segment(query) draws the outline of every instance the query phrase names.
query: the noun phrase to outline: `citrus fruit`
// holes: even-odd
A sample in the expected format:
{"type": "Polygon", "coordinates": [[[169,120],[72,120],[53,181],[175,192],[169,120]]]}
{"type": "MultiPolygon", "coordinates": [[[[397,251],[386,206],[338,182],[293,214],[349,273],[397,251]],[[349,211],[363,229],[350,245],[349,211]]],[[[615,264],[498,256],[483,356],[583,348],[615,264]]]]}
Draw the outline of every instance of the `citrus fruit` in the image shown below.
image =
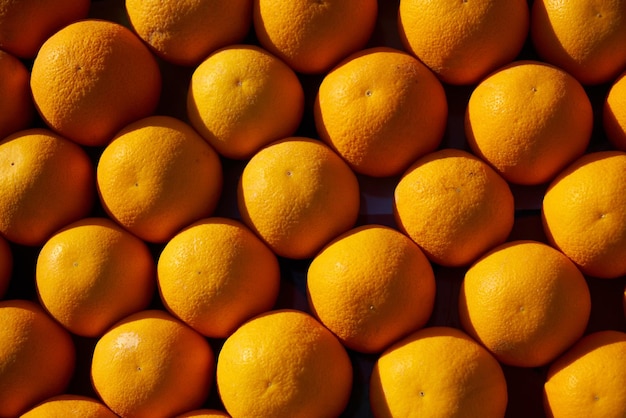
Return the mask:
{"type": "Polygon", "coordinates": [[[429,327],[415,332],[399,341],[387,349],[377,360],[374,366],[370,380],[370,404],[375,417],[416,416],[466,417],[504,417],[507,404],[507,386],[503,372],[498,362],[489,352],[460,330],[448,327],[429,327]]]}
{"type": "Polygon", "coordinates": [[[261,46],[285,61],[294,70],[301,73],[322,73],[328,70],[343,58],[365,46],[373,32],[377,17],[378,7],[376,0],[341,0],[312,1],[306,0],[253,0],[253,23],[255,32],[261,46]]]}
{"type": "Polygon", "coordinates": [[[12,133],[28,128],[34,116],[34,110],[30,90],[30,73],[24,64],[16,57],[6,52],[0,50],[0,140],[12,133]]]}
{"type": "Polygon", "coordinates": [[[35,128],[16,132],[0,142],[0,233],[11,242],[33,246],[42,244],[50,235],[62,227],[87,215],[93,206],[95,193],[95,183],[92,163],[87,153],[73,142],[46,129],[35,128]]]}
{"type": "Polygon", "coordinates": [[[217,384],[220,397],[228,413],[234,417],[269,416],[309,417],[318,416],[338,416],[346,408],[352,385],[352,366],[345,349],[332,333],[310,315],[301,311],[291,310],[279,310],[262,314],[245,323],[226,339],[217,359],[217,384]]]}
{"type": "Polygon", "coordinates": [[[380,177],[400,174],[419,156],[435,150],[441,142],[446,127],[447,103],[445,92],[440,82],[428,68],[409,54],[392,48],[380,47],[362,50],[350,56],[323,77],[314,105],[314,119],[319,137],[328,144],[358,173],[380,177]]]}
{"type": "Polygon", "coordinates": [[[194,127],[220,154],[230,158],[243,159],[251,157],[257,150],[275,140],[290,136],[296,131],[303,115],[304,103],[304,92],[299,80],[294,71],[278,58],[257,46],[247,45],[234,45],[216,51],[196,67],[192,75],[187,96],[187,111],[190,122],[194,127]]]}
{"type": "Polygon", "coordinates": [[[5,239],[0,236],[0,299],[2,299],[7,291],[10,283],[11,277],[13,270],[13,256],[11,248],[9,244],[5,239]]]}
{"type": "Polygon", "coordinates": [[[364,225],[346,232],[327,245],[311,262],[307,275],[307,293],[311,309],[317,318],[338,337],[346,347],[363,352],[381,352],[392,343],[426,324],[433,309],[435,297],[435,279],[431,265],[418,246],[402,233],[389,227],[378,225],[364,225]]]}
{"type": "Polygon", "coordinates": [[[44,243],[37,258],[35,279],[39,300],[48,313],[72,333],[83,336],[94,337],[102,335],[111,325],[132,313],[145,309],[152,300],[155,287],[155,266],[151,253],[146,244],[108,218],[85,218],[63,228],[44,243]]]}
{"type": "Polygon", "coordinates": [[[116,418],[117,416],[111,410],[98,400],[87,396],[67,394],[52,397],[39,404],[20,416],[20,418],[49,418],[53,417],[80,418],[116,418]]]}
{"type": "Polygon", "coordinates": [[[562,417],[583,416],[592,418],[617,417],[626,416],[626,393],[624,389],[626,385],[626,333],[614,330],[596,331],[585,336],[550,366],[544,388],[544,396],[546,412],[549,417],[562,417]]]}
{"type": "Polygon", "coordinates": [[[15,300],[0,301],[0,372],[0,416],[5,417],[17,416],[47,398],[63,393],[66,389],[74,372],[76,351],[70,334],[44,312],[40,306],[29,300],[15,300]]]}
{"type": "Polygon", "coordinates": [[[536,367],[545,365],[553,360],[582,336],[586,328],[591,308],[590,293],[583,275],[569,259],[556,249],[538,241],[512,241],[498,246],[469,267],[462,282],[459,299],[459,315],[463,329],[481,343],[502,363],[520,367],[536,367]]]}
{"type": "Polygon", "coordinates": [[[177,418],[228,418],[230,417],[226,412],[218,410],[212,409],[201,409],[197,410],[191,411],[177,416],[177,418]]]}
{"type": "Polygon", "coordinates": [[[421,157],[406,171],[397,184],[394,192],[393,211],[398,227],[420,246],[430,260],[438,264],[449,266],[459,266],[469,264],[485,252],[506,240],[513,226],[514,218],[514,202],[512,193],[506,181],[484,162],[466,151],[454,149],[442,149],[421,157]]]}
{"type": "Polygon", "coordinates": [[[158,283],[161,299],[168,310],[203,335],[218,338],[225,338],[246,320],[273,307],[278,295],[280,276],[278,260],[268,247],[246,226],[236,220],[215,217],[199,221],[186,228],[167,242],[158,259],[158,283]]]}
{"type": "Polygon", "coordinates": [[[129,123],[149,115],[157,108],[161,90],[161,74],[155,58],[137,36],[127,28],[111,21],[88,19],[70,24],[57,32],[45,41],[34,60],[31,77],[31,88],[35,106],[46,124],[58,133],[83,145],[98,146],[106,144],[116,132],[129,123]]]}
{"type": "Polygon", "coordinates": [[[238,208],[244,223],[259,235],[277,255],[290,258],[301,259],[312,257],[324,245],[342,233],[353,227],[357,219],[360,204],[359,185],[355,175],[340,157],[320,141],[302,137],[290,137],[273,143],[262,149],[251,158],[244,168],[238,186],[238,208]]]}
{"type": "Polygon", "coordinates": [[[220,159],[215,151],[192,127],[180,120],[169,116],[151,116],[129,124],[118,133],[102,152],[97,167],[97,183],[101,201],[107,213],[122,226],[142,239],[151,242],[165,242],[185,226],[211,214],[217,205],[221,192],[223,178],[220,159]]]}
{"type": "Polygon", "coordinates": [[[624,72],[611,84],[603,105],[602,116],[602,122],[605,134],[611,143],[620,150],[626,151],[626,72],[624,72]]]}
{"type": "Polygon", "coordinates": [[[619,151],[601,151],[587,154],[578,159],[558,175],[549,186],[544,196],[542,207],[543,226],[549,241],[577,264],[583,273],[600,278],[615,278],[626,274],[626,176],[626,153],[619,151]]]}
{"type": "Polygon", "coordinates": [[[490,0],[486,1],[450,0],[441,1],[421,0],[401,0],[399,4],[398,19],[398,27],[402,43],[407,51],[411,52],[426,65],[444,82],[453,85],[474,84],[493,70],[514,60],[521,50],[527,37],[529,22],[529,8],[526,0],[512,0],[506,1],[490,0]]]}
{"type": "Polygon", "coordinates": [[[593,112],[591,103],[584,89],[576,79],[561,69],[538,61],[518,61],[487,76],[473,91],[470,97],[465,116],[465,131],[468,144],[473,152],[491,165],[509,182],[528,185],[548,182],[570,163],[584,153],[590,141],[593,124],[593,112]]]}
{"type": "Polygon", "coordinates": [[[107,406],[118,415],[137,417],[172,416],[200,407],[208,395],[212,380],[215,359],[210,345],[200,334],[167,313],[159,310],[147,310],[130,315],[110,328],[97,342],[94,349],[91,367],[91,377],[94,389],[107,406]]]}

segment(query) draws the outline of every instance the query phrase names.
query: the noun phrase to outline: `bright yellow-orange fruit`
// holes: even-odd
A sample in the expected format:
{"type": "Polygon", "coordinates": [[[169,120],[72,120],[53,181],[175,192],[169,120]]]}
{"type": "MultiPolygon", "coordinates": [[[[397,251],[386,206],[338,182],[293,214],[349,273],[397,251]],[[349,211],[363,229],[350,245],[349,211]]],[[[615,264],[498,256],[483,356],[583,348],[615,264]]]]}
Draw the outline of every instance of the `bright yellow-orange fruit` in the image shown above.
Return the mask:
{"type": "Polygon", "coordinates": [[[109,408],[121,417],[136,417],[173,416],[200,407],[207,397],[212,383],[215,361],[213,352],[207,340],[194,330],[165,312],[158,310],[148,310],[130,315],[107,331],[97,342],[94,349],[91,370],[91,378],[94,388],[99,396],[109,408]]]}
{"type": "Polygon", "coordinates": [[[212,409],[201,409],[197,410],[191,411],[177,416],[177,418],[229,418],[230,416],[226,412],[218,410],[212,409]]]}
{"type": "Polygon", "coordinates": [[[64,393],[74,372],[76,351],[70,334],[44,312],[42,308],[33,302],[25,300],[8,300],[0,302],[0,382],[0,417],[13,417],[18,416],[47,398],[64,393]]]}
{"type": "Polygon", "coordinates": [[[151,116],[132,123],[119,132],[101,154],[97,168],[97,183],[101,201],[107,213],[122,226],[142,239],[151,242],[166,242],[183,228],[196,221],[211,214],[217,205],[221,193],[223,177],[220,159],[215,151],[192,127],[180,120],[169,116],[151,116]]]}
{"type": "Polygon", "coordinates": [[[465,132],[468,143],[473,152],[491,165],[509,182],[528,185],[545,183],[551,180],[566,166],[585,152],[591,138],[593,123],[593,112],[591,103],[584,89],[576,79],[564,71],[554,66],[536,61],[518,61],[487,76],[473,91],[470,97],[465,116],[465,132]]]}
{"type": "Polygon", "coordinates": [[[543,226],[549,241],[577,264],[583,273],[600,278],[616,278],[626,274],[626,176],[626,153],[619,151],[602,151],[588,154],[580,158],[559,174],[550,185],[544,196],[542,208],[543,226]]]}
{"type": "Polygon", "coordinates": [[[370,404],[375,418],[421,416],[500,418],[504,417],[508,399],[506,381],[500,365],[489,352],[460,330],[447,327],[430,327],[418,331],[399,341],[385,351],[376,362],[370,379],[370,404]]]}
{"type": "Polygon", "coordinates": [[[30,73],[24,64],[16,57],[4,51],[0,50],[0,139],[2,139],[10,134],[27,128],[33,119],[34,113],[34,109],[30,89],[30,73]]]}
{"type": "Polygon", "coordinates": [[[224,343],[217,360],[217,386],[222,401],[228,413],[233,417],[249,417],[270,416],[295,417],[339,416],[346,406],[351,392],[353,374],[351,362],[343,346],[329,330],[311,316],[301,311],[293,310],[280,310],[266,313],[251,319],[234,332],[224,343]]]}
{"type": "Polygon", "coordinates": [[[127,28],[119,24],[103,20],[89,19],[70,24],[47,39],[37,54],[32,67],[31,88],[35,105],[43,120],[51,129],[83,145],[94,146],[105,145],[122,128],[129,123],[152,114],[159,101],[161,89],[161,74],[155,58],[137,36],[127,28]]]}
{"type": "Polygon", "coordinates": [[[117,416],[111,410],[98,400],[86,396],[67,394],[63,394],[48,399],[21,415],[20,418],[52,418],[56,417],[75,418],[116,418],[117,416]]]}
{"type": "Polygon", "coordinates": [[[219,50],[212,54],[193,71],[187,97],[187,114],[192,125],[220,154],[232,159],[244,159],[250,157],[263,146],[273,141],[290,136],[296,131],[302,118],[304,107],[304,90],[293,70],[275,56],[257,46],[247,45],[234,45],[219,50]]]}
{"type": "Polygon", "coordinates": [[[544,387],[544,402],[547,416],[556,418],[563,417],[583,416],[591,418],[620,417],[626,416],[626,340],[626,333],[614,330],[606,330],[589,334],[584,337],[550,366],[544,387]]]}
{"type": "Polygon", "coordinates": [[[497,247],[481,258],[468,269],[461,287],[459,302],[459,315],[463,328],[489,350],[502,363],[519,367],[536,367],[545,365],[553,360],[580,338],[586,329],[591,307],[590,293],[583,275],[565,255],[544,243],[533,241],[512,241],[497,247]]]}
{"type": "Polygon", "coordinates": [[[450,266],[459,266],[469,264],[485,252],[506,240],[513,226],[514,218],[514,201],[510,188],[503,178],[484,162],[468,152],[454,149],[444,149],[429,154],[419,159],[407,170],[398,183],[394,192],[394,213],[396,221],[400,228],[423,249],[430,260],[438,264],[450,266]]]}
{"type": "Polygon", "coordinates": [[[13,269],[13,256],[11,248],[9,244],[5,239],[0,236],[0,299],[3,298],[9,286],[13,269]]]}
{"type": "Polygon", "coordinates": [[[318,135],[327,143],[356,171],[363,174],[380,177],[400,174],[418,157],[436,149],[440,143],[446,128],[448,107],[445,92],[440,82],[428,68],[409,54],[392,48],[381,47],[363,50],[350,56],[326,75],[321,82],[314,106],[314,117],[318,135]]]}
{"type": "Polygon", "coordinates": [[[527,37],[529,22],[529,8],[526,0],[509,0],[505,1],[493,0],[479,1],[457,0],[400,0],[398,16],[398,24],[402,42],[406,49],[422,61],[445,83],[459,85],[476,83],[490,72],[514,60],[521,50],[527,37]]]}
{"type": "Polygon", "coordinates": [[[602,121],[605,134],[611,143],[620,150],[626,151],[626,72],[624,72],[612,83],[604,102],[602,114],[602,121]]]}

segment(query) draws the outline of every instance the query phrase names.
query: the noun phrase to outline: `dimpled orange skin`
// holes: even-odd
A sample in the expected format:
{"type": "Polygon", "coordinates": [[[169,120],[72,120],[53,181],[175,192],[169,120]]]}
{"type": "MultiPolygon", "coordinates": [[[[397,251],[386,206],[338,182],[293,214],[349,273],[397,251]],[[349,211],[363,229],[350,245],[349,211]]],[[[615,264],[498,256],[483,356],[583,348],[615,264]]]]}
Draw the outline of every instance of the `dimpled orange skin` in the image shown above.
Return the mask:
{"type": "Polygon", "coordinates": [[[8,242],[0,235],[0,299],[2,299],[9,288],[11,277],[13,270],[13,256],[11,248],[8,242]]]}
{"type": "Polygon", "coordinates": [[[30,89],[30,73],[24,64],[16,57],[4,51],[0,50],[0,139],[20,130],[28,128],[33,119],[34,111],[30,89]]]}
{"type": "Polygon", "coordinates": [[[622,151],[626,151],[626,72],[624,72],[612,83],[605,99],[603,107],[602,120],[603,127],[607,137],[615,147],[622,151]]]}
{"type": "Polygon", "coordinates": [[[48,399],[21,415],[20,418],[48,418],[52,417],[81,418],[116,418],[117,416],[111,410],[98,400],[86,396],[67,394],[63,394],[48,399]]]}

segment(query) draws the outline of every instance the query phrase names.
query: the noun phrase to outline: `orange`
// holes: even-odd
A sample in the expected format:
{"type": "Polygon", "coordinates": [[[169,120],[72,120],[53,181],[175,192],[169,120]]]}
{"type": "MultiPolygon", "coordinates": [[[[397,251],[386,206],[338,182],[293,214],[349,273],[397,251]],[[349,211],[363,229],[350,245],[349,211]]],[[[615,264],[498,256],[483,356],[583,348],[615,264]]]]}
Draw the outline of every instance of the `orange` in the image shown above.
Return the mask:
{"type": "Polygon", "coordinates": [[[45,399],[62,393],[67,387],[74,371],[75,363],[75,347],[69,333],[44,312],[40,306],[28,300],[7,300],[0,302],[0,371],[0,416],[5,417],[17,416],[45,399]]]}
{"type": "Polygon", "coordinates": [[[493,0],[482,1],[452,0],[437,1],[427,0],[400,0],[398,15],[398,28],[404,48],[413,54],[425,64],[445,83],[456,85],[464,85],[475,84],[492,71],[514,60],[521,50],[526,40],[529,24],[529,8],[526,0],[509,0],[505,1],[493,0]]]}
{"type": "Polygon", "coordinates": [[[51,397],[20,416],[20,418],[48,418],[53,417],[94,418],[115,418],[118,416],[98,400],[86,396],[67,394],[51,397]]]}
{"type": "Polygon", "coordinates": [[[324,73],[343,58],[365,46],[373,32],[377,17],[378,7],[377,0],[253,0],[253,23],[256,35],[261,46],[282,59],[296,71],[303,73],[324,73]]]}
{"type": "Polygon", "coordinates": [[[186,413],[177,416],[177,418],[228,418],[230,417],[226,412],[218,410],[212,409],[197,409],[199,410],[190,411],[186,413]]]}
{"type": "Polygon", "coordinates": [[[196,222],[176,235],[165,245],[158,259],[158,282],[161,299],[169,311],[202,334],[210,337],[225,338],[245,321],[256,315],[271,309],[276,301],[280,284],[280,272],[277,258],[265,244],[248,228],[240,222],[225,218],[210,218],[196,222]]]}
{"type": "Polygon", "coordinates": [[[87,215],[93,206],[95,191],[95,183],[92,163],[87,153],[76,144],[46,129],[29,129],[12,134],[0,142],[0,233],[10,241],[25,245],[39,245],[60,228],[87,215]]]}
{"type": "Polygon", "coordinates": [[[588,154],[578,159],[555,178],[545,193],[542,206],[543,227],[550,242],[576,263],[583,273],[602,278],[615,278],[626,274],[626,176],[626,153],[619,151],[602,151],[588,154]]]}
{"type": "Polygon", "coordinates": [[[227,412],[234,417],[280,416],[297,418],[301,417],[338,416],[346,407],[352,387],[352,365],[344,348],[331,332],[308,314],[295,310],[280,310],[266,313],[251,319],[234,332],[224,343],[217,360],[217,383],[219,394],[227,412]]]}
{"type": "Polygon", "coordinates": [[[314,105],[314,120],[319,136],[347,161],[353,170],[363,174],[380,177],[400,174],[419,156],[435,150],[440,143],[446,128],[447,114],[447,102],[445,92],[440,82],[429,69],[411,55],[392,48],[380,47],[360,51],[348,57],[323,77],[314,105]]]}
{"type": "Polygon", "coordinates": [[[536,367],[545,365],[553,360],[582,336],[590,315],[590,294],[584,276],[567,257],[552,247],[538,241],[512,241],[497,247],[469,267],[462,282],[459,299],[459,316],[464,329],[488,349],[502,363],[519,367],[536,367]]]}
{"type": "Polygon", "coordinates": [[[574,76],[583,84],[588,85],[605,83],[615,79],[626,66],[626,0],[586,0],[565,2],[560,0],[536,0],[532,5],[530,34],[534,48],[542,60],[559,66],[574,76]]]}
{"type": "Polygon", "coordinates": [[[220,159],[214,149],[187,124],[178,119],[167,116],[151,116],[132,123],[119,132],[102,152],[97,168],[97,183],[101,201],[107,213],[122,226],[142,239],[151,242],[166,242],[184,227],[211,214],[217,205],[221,192],[223,178],[220,159]]]}
{"type": "Polygon", "coordinates": [[[147,310],[129,316],[116,324],[103,335],[95,345],[91,367],[91,378],[94,388],[99,396],[112,411],[121,416],[143,417],[172,416],[200,407],[207,397],[212,381],[215,359],[210,345],[201,335],[164,311],[156,310],[147,310]]]}
{"type": "Polygon", "coordinates": [[[36,56],[32,67],[31,86],[35,106],[46,124],[53,130],[83,145],[98,146],[106,144],[117,131],[127,124],[151,114],[157,106],[161,90],[161,74],[155,59],[148,49],[136,35],[125,27],[113,22],[91,19],[70,24],[47,39],[36,56]]]}
{"type": "Polygon", "coordinates": [[[60,323],[74,334],[90,337],[100,336],[113,324],[130,314],[145,309],[152,300],[155,287],[155,265],[150,251],[145,243],[107,218],[86,218],[69,225],[52,236],[42,247],[37,259],[35,280],[39,299],[44,308],[60,323]]]}
{"type": "Polygon", "coordinates": [[[30,73],[24,64],[14,56],[1,50],[0,51],[0,139],[2,139],[10,134],[28,128],[33,119],[34,111],[30,89],[30,73]]]}
{"type": "Polygon", "coordinates": [[[460,330],[447,327],[430,327],[418,331],[399,341],[385,351],[376,361],[370,380],[370,404],[375,417],[439,416],[444,417],[504,417],[507,404],[507,386],[503,372],[499,364],[488,351],[460,330]]]}
{"type": "Polygon", "coordinates": [[[626,352],[626,333],[613,330],[605,330],[596,332],[585,336],[550,366],[544,388],[544,401],[546,412],[549,417],[564,417],[583,416],[592,418],[619,417],[626,416],[626,352]]]}
{"type": "Polygon", "coordinates": [[[13,254],[11,248],[9,244],[5,239],[0,236],[0,299],[2,299],[6,293],[8,289],[10,283],[11,277],[13,270],[13,254]]]}
{"type": "Polygon", "coordinates": [[[472,151],[491,165],[509,182],[528,185],[545,183],[549,181],[566,166],[584,153],[590,141],[593,124],[593,112],[591,103],[582,85],[568,73],[554,66],[536,61],[518,61],[487,76],[472,92],[465,113],[465,132],[468,143],[472,151]]]}
{"type": "Polygon", "coordinates": [[[602,122],[605,134],[611,143],[620,150],[626,151],[626,72],[624,72],[611,84],[603,104],[602,115],[602,122]]]}
{"type": "Polygon", "coordinates": [[[424,326],[430,317],[435,301],[435,280],[432,268],[422,251],[405,235],[389,227],[378,225],[366,225],[352,229],[331,242],[312,260],[307,275],[307,292],[310,308],[318,319],[337,336],[346,347],[361,352],[381,352],[393,342],[424,326]]]}
{"type": "Polygon", "coordinates": [[[250,30],[252,13],[252,0],[221,1],[173,0],[168,1],[154,0],[126,0],[125,5],[130,23],[135,31],[160,58],[178,65],[192,66],[197,64],[213,51],[221,47],[242,41],[250,30]]]}
{"type": "Polygon", "coordinates": [[[87,17],[91,2],[86,0],[0,0],[0,49],[22,58],[33,58],[46,39],[64,26],[73,22],[87,17]]]}
{"type": "Polygon", "coordinates": [[[398,226],[423,249],[429,259],[438,264],[449,266],[468,265],[486,251],[504,242],[512,229],[514,218],[514,200],[509,186],[496,172],[480,159],[465,151],[453,149],[444,149],[426,155],[415,162],[400,179],[394,191],[393,212],[398,226]]]}
{"type": "Polygon", "coordinates": [[[244,223],[259,235],[277,255],[290,258],[301,259],[313,257],[326,243],[354,226],[357,219],[360,204],[359,185],[355,175],[341,158],[321,141],[300,137],[291,137],[273,143],[262,149],[249,160],[242,173],[238,186],[238,208],[244,223]]]}
{"type": "Polygon", "coordinates": [[[196,67],[192,75],[187,96],[187,114],[192,125],[220,154],[232,159],[245,159],[251,157],[257,150],[273,141],[292,135],[297,129],[302,118],[304,106],[304,91],[296,74],[284,62],[261,48],[250,45],[235,45],[218,50],[196,67]]]}

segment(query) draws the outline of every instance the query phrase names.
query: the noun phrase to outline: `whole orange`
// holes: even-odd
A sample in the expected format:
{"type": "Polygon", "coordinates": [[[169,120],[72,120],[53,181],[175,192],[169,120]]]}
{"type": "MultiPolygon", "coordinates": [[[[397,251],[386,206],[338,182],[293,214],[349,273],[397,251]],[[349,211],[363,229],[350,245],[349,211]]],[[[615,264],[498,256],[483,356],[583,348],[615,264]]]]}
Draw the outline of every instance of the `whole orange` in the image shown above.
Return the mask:
{"type": "Polygon", "coordinates": [[[230,416],[226,412],[218,410],[212,409],[197,409],[199,410],[190,411],[186,413],[177,416],[176,418],[229,418],[230,416]]]}
{"type": "Polygon", "coordinates": [[[44,401],[20,416],[20,418],[48,418],[52,417],[79,418],[116,418],[117,416],[111,410],[98,400],[87,396],[68,394],[63,394],[52,397],[44,401]]]}
{"type": "Polygon", "coordinates": [[[603,105],[602,114],[602,122],[605,134],[611,143],[620,150],[626,151],[626,71],[615,80],[611,84],[603,105]]]}
{"type": "Polygon", "coordinates": [[[34,109],[30,89],[30,73],[24,64],[16,57],[6,52],[0,50],[0,140],[12,133],[28,128],[33,119],[34,113],[34,109]]]}
{"type": "Polygon", "coordinates": [[[5,239],[0,236],[0,299],[2,299],[8,290],[13,270],[13,254],[11,248],[9,244],[5,239]]]}

